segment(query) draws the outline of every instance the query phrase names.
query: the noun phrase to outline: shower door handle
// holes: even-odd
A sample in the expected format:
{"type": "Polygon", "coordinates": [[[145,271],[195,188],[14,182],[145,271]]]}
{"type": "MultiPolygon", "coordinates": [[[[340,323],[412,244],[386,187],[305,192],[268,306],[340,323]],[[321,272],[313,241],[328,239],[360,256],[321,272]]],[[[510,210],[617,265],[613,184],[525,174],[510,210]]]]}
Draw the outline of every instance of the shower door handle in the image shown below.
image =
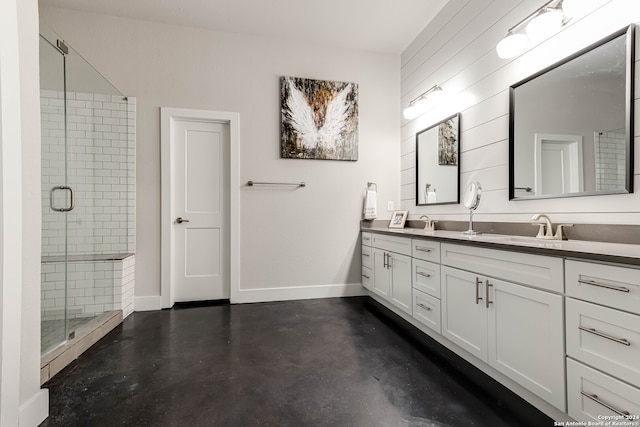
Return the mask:
{"type": "Polygon", "coordinates": [[[50,195],[50,206],[51,210],[58,212],[68,212],[74,209],[75,205],[75,196],[73,188],[69,186],[56,186],[51,188],[50,195]],[[70,196],[69,205],[66,207],[59,208],[55,206],[54,201],[54,193],[59,190],[68,191],[70,196]]]}

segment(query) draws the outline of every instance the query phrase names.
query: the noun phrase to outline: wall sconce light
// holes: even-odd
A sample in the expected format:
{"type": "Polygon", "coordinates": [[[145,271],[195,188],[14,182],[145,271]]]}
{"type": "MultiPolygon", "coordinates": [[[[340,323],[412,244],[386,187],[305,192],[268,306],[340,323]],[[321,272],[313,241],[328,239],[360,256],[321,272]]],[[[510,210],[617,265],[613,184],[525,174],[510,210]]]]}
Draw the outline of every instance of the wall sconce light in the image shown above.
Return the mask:
{"type": "Polygon", "coordinates": [[[406,119],[410,120],[415,118],[426,111],[429,106],[436,100],[441,98],[444,93],[442,89],[439,85],[435,85],[414,99],[410,102],[408,107],[403,110],[403,115],[406,119]]]}
{"type": "Polygon", "coordinates": [[[499,57],[505,59],[514,57],[525,51],[530,41],[536,41],[541,40],[551,35],[567,22],[567,16],[563,9],[563,3],[568,0],[551,0],[526,17],[508,30],[507,35],[497,44],[496,49],[499,57]],[[526,35],[518,32],[526,25],[526,35]]]}

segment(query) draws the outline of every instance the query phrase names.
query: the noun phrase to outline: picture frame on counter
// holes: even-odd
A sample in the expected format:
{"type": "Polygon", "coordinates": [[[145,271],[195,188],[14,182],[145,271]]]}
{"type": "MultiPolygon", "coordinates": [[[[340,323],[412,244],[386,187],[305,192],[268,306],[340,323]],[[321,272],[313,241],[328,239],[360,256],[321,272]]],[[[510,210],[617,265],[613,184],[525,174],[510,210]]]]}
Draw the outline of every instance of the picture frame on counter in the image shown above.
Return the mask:
{"type": "Polygon", "coordinates": [[[395,228],[400,229],[404,228],[408,215],[408,210],[395,210],[392,214],[389,224],[388,228],[395,228]]]}

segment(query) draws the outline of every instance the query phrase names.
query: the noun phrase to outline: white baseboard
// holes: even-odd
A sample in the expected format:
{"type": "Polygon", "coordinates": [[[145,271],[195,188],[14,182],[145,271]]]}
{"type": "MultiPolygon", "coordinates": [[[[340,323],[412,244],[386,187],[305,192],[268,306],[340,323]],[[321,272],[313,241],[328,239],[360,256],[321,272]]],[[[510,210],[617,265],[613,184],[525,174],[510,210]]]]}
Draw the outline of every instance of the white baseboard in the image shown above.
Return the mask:
{"type": "Polygon", "coordinates": [[[41,389],[30,399],[22,405],[19,410],[19,425],[22,427],[37,427],[49,416],[49,389],[41,389]]]}
{"type": "Polygon", "coordinates": [[[134,312],[145,311],[153,311],[162,309],[162,300],[161,296],[136,296],[134,300],[134,312]]]}
{"type": "Polygon", "coordinates": [[[354,284],[344,284],[322,285],[309,286],[287,287],[268,288],[252,289],[242,289],[238,291],[237,300],[230,301],[233,303],[246,303],[293,300],[311,299],[337,297],[358,296],[367,295],[367,292],[359,282],[354,284]]]}

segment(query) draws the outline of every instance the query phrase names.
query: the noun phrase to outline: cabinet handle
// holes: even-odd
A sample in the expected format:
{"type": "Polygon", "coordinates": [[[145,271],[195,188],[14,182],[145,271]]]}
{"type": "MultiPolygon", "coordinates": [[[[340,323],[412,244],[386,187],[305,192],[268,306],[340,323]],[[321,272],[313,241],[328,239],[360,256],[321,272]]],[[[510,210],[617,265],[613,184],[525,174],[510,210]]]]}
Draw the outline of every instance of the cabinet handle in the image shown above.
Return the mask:
{"type": "Polygon", "coordinates": [[[630,291],[628,288],[620,286],[616,286],[603,283],[592,280],[587,280],[579,279],[578,282],[583,284],[600,287],[612,290],[614,290],[622,292],[629,293],[630,291]]]}
{"type": "Polygon", "coordinates": [[[419,271],[416,273],[421,276],[429,278],[430,277],[432,276],[430,274],[419,271]]]}
{"type": "Polygon", "coordinates": [[[424,247],[417,246],[416,249],[418,251],[427,252],[431,252],[432,250],[432,249],[424,247]]]}
{"type": "Polygon", "coordinates": [[[390,253],[388,254],[387,255],[387,269],[392,268],[392,263],[391,265],[392,260],[392,257],[390,253]]]}
{"type": "Polygon", "coordinates": [[[422,308],[428,311],[431,311],[431,308],[421,303],[418,303],[417,305],[422,308]]]}
{"type": "Polygon", "coordinates": [[[599,399],[597,395],[593,394],[590,394],[583,391],[581,391],[581,394],[586,397],[603,406],[621,416],[628,416],[631,414],[627,411],[623,411],[616,408],[599,399]]]}
{"type": "Polygon", "coordinates": [[[362,256],[364,256],[369,257],[370,255],[366,253],[363,253],[362,256]]]}
{"type": "Polygon", "coordinates": [[[491,304],[494,302],[489,300],[489,288],[493,286],[489,281],[488,279],[485,281],[486,285],[486,290],[485,294],[486,300],[486,308],[489,308],[489,304],[491,304]]]}
{"type": "Polygon", "coordinates": [[[613,341],[622,344],[626,346],[630,346],[631,344],[627,339],[619,338],[614,337],[601,332],[596,330],[597,329],[582,327],[584,326],[579,326],[578,328],[583,331],[602,337],[613,341]]]}
{"type": "Polygon", "coordinates": [[[479,301],[482,300],[482,296],[481,298],[480,295],[479,286],[481,282],[480,278],[476,277],[476,304],[479,304],[479,301]]]}
{"type": "Polygon", "coordinates": [[[362,277],[367,278],[365,279],[370,279],[370,276],[363,274],[362,273],[362,277]]]}

